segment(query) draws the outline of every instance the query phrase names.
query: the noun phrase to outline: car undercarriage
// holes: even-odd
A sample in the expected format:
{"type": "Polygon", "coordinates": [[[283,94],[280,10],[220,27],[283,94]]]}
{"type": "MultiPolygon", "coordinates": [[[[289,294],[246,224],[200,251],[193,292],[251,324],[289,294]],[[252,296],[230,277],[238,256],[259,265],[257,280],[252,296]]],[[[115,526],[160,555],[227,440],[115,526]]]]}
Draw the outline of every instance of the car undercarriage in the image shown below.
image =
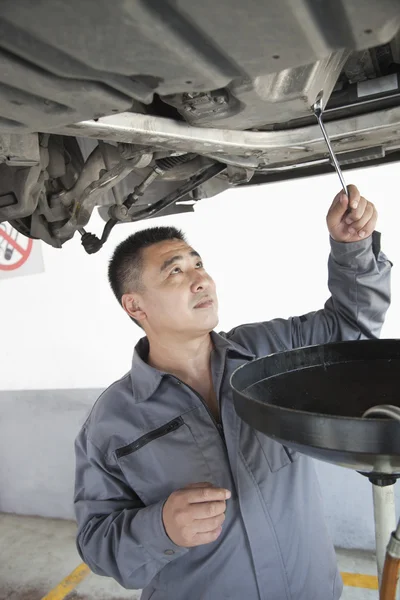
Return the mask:
{"type": "Polygon", "coordinates": [[[351,0],[345,1],[289,0],[278,3],[254,0],[245,4],[236,0],[212,2],[104,1],[69,2],[16,0],[0,4],[0,222],[9,221],[20,233],[59,248],[78,232],[88,253],[99,251],[114,225],[191,210],[196,202],[233,186],[244,186],[332,171],[329,155],[311,106],[322,95],[325,123],[342,169],[400,160],[400,7],[397,0],[351,0]],[[106,223],[101,237],[85,230],[96,207],[106,223]]]}

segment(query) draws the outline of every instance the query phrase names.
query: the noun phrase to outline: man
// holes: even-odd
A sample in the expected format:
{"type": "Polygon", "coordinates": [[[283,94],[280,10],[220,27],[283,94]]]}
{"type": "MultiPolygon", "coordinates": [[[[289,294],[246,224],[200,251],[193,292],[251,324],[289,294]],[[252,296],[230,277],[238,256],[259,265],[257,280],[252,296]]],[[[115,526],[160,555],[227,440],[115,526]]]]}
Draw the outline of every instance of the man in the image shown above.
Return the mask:
{"type": "Polygon", "coordinates": [[[226,334],[217,334],[218,312],[215,284],[205,270],[199,254],[189,246],[180,231],[173,228],[159,228],[141,231],[126,239],[116,250],[108,268],[111,287],[127,314],[142,327],[146,335],[136,346],[131,371],[105,391],[93,408],[76,441],[76,484],[75,505],[78,524],[77,544],[80,555],[95,573],[112,577],[127,589],[143,589],[142,600],[337,600],[343,591],[334,551],[325,526],[318,487],[311,460],[293,452],[249,427],[235,412],[228,378],[239,365],[270,353],[306,345],[378,337],[389,303],[390,263],[380,251],[379,234],[374,232],[377,216],[374,206],[359,194],[356,186],[349,186],[349,199],[341,192],[335,199],[326,217],[332,246],[329,262],[329,283],[332,296],[322,310],[297,318],[240,326],[226,334]]]}

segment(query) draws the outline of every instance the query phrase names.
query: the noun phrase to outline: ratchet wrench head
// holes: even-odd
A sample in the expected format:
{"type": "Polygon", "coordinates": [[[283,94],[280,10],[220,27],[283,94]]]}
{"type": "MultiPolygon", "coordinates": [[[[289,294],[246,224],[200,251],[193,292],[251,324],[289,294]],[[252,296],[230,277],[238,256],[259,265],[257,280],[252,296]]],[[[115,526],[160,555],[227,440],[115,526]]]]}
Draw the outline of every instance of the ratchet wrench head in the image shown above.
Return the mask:
{"type": "Polygon", "coordinates": [[[322,94],[320,94],[317,98],[315,102],[312,107],[314,113],[318,120],[322,117],[323,108],[322,107],[322,94]]]}

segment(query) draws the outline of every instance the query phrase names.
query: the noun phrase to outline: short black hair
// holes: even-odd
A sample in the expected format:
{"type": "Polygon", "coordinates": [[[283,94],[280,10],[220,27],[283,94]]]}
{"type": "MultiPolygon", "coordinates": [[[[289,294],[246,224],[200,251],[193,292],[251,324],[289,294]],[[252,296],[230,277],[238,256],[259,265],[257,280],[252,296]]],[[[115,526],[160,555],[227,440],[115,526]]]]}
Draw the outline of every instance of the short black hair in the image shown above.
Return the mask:
{"type": "MultiPolygon", "coordinates": [[[[139,231],[131,235],[117,246],[110,260],[108,268],[108,279],[113,292],[119,303],[122,305],[122,296],[126,293],[140,290],[142,285],[141,278],[143,266],[143,249],[155,244],[165,241],[177,239],[186,242],[185,234],[180,230],[174,227],[154,227],[139,231]]],[[[138,324],[137,320],[133,320],[138,324]]]]}

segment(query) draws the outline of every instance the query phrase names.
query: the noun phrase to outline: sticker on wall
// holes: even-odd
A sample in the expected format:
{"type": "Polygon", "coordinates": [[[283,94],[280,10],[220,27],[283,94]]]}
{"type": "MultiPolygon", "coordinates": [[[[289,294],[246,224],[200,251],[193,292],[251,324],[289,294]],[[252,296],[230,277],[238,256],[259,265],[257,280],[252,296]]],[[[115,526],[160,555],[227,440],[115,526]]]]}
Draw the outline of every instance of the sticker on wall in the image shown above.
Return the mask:
{"type": "Polygon", "coordinates": [[[32,240],[21,234],[8,223],[2,222],[0,225],[0,279],[18,276],[29,275],[44,272],[44,266],[40,242],[32,240]]]}

